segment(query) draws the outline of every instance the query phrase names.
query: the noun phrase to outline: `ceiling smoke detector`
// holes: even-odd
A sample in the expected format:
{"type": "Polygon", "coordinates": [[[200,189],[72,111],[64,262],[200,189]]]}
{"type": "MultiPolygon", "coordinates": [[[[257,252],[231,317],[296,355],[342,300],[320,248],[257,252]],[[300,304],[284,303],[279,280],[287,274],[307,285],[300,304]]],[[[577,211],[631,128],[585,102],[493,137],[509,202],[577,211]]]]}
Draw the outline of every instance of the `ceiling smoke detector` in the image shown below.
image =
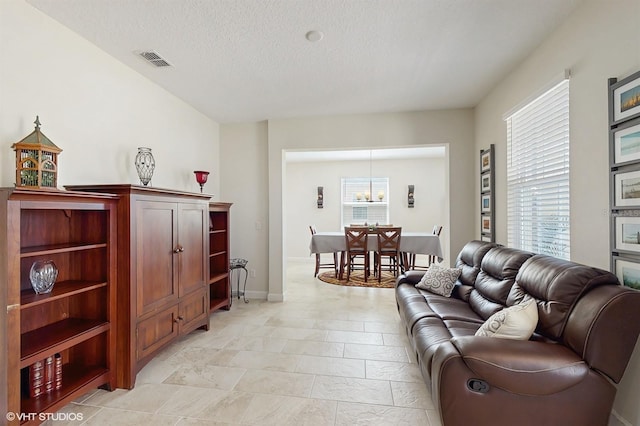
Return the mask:
{"type": "Polygon", "coordinates": [[[310,42],[314,43],[320,41],[324,36],[324,35],[321,31],[315,30],[310,30],[312,31],[308,31],[305,35],[305,38],[310,42]]]}
{"type": "Polygon", "coordinates": [[[143,51],[141,52],[135,52],[140,56],[148,62],[156,67],[168,67],[173,66],[169,62],[160,56],[157,52],[153,51],[143,51]]]}

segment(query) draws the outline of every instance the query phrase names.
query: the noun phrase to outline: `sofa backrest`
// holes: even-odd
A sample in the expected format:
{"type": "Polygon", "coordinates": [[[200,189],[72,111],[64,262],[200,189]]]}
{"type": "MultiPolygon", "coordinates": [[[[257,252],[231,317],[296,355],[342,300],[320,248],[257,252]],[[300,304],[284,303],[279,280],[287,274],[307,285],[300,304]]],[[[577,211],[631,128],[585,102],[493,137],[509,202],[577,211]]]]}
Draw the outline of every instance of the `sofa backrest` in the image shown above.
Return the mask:
{"type": "Polygon", "coordinates": [[[507,299],[511,289],[514,284],[518,272],[522,266],[534,254],[526,251],[499,246],[491,248],[485,255],[482,260],[480,270],[477,275],[473,288],[469,294],[469,305],[477,314],[486,319],[507,305],[507,299]]]}
{"type": "Polygon", "coordinates": [[[580,297],[594,287],[601,285],[619,285],[617,277],[610,272],[541,254],[532,257],[522,266],[516,278],[516,282],[512,288],[507,301],[508,306],[518,303],[528,294],[537,300],[539,319],[536,332],[552,340],[561,340],[570,314],[580,297]]]}
{"type": "Polygon", "coordinates": [[[455,267],[461,269],[461,273],[454,288],[455,296],[466,301],[469,301],[469,294],[475,283],[478,273],[480,272],[482,260],[489,250],[497,246],[495,243],[485,242],[474,240],[466,244],[460,252],[456,260],[455,267]]]}

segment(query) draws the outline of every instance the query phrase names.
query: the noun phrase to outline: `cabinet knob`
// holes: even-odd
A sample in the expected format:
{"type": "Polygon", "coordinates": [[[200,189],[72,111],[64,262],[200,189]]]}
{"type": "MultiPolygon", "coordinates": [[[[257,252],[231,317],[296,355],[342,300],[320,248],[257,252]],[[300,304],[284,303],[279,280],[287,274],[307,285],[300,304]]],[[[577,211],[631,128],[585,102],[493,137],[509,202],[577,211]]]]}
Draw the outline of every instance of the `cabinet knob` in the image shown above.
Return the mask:
{"type": "Polygon", "coordinates": [[[175,253],[179,253],[184,252],[184,247],[180,246],[178,246],[172,251],[175,253]]]}
{"type": "Polygon", "coordinates": [[[175,318],[174,321],[176,323],[177,323],[184,320],[185,319],[181,316],[179,316],[175,318]]]}

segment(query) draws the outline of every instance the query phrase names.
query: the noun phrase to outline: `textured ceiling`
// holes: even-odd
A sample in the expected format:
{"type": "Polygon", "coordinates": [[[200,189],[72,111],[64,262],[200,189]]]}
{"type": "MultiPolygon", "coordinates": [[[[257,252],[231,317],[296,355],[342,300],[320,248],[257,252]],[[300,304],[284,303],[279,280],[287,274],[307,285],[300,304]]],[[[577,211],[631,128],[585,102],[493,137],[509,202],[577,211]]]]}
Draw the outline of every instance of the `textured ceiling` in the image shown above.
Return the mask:
{"type": "Polygon", "coordinates": [[[216,121],[221,123],[332,114],[390,112],[473,107],[511,69],[527,56],[583,0],[63,0],[26,0],[32,5],[96,45],[115,58],[166,89],[216,121]],[[156,69],[133,52],[153,49],[174,66],[156,69]],[[325,36],[315,44],[306,40],[305,35],[310,30],[320,30],[325,36]]]}

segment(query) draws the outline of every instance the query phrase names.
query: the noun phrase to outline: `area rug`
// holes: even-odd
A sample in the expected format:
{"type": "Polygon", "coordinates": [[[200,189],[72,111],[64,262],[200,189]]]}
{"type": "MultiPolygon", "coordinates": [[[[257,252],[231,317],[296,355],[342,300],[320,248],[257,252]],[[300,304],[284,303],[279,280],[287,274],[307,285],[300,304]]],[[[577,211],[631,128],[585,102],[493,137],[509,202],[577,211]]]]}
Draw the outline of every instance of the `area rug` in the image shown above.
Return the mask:
{"type": "Polygon", "coordinates": [[[341,280],[335,278],[332,271],[320,273],[317,277],[322,281],[330,284],[346,286],[368,287],[379,288],[394,288],[396,278],[392,273],[385,271],[382,272],[380,284],[374,275],[369,276],[367,282],[364,281],[364,276],[363,271],[355,271],[351,273],[349,282],[346,279],[346,274],[343,275],[345,279],[341,280]]]}

